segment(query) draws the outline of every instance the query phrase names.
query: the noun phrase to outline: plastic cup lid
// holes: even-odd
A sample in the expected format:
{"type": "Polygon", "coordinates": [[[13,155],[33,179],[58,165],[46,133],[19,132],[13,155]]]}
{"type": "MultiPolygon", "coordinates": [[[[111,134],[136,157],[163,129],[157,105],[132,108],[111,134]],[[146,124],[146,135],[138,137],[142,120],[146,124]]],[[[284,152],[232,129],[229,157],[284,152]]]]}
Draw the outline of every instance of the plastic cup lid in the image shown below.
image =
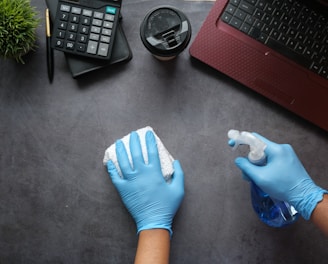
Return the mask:
{"type": "Polygon", "coordinates": [[[148,12],[140,26],[140,33],[141,39],[146,48],[154,55],[167,57],[177,55],[185,49],[189,43],[191,36],[191,26],[189,21],[185,14],[179,10],[173,7],[169,6],[160,6],[148,12]]]}

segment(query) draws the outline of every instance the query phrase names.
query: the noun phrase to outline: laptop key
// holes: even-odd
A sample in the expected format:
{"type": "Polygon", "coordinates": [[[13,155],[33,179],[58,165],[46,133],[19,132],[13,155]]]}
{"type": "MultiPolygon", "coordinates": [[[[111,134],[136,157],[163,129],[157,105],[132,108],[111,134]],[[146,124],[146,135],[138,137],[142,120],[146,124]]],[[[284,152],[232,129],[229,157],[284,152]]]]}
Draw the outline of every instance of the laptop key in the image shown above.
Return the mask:
{"type": "Polygon", "coordinates": [[[240,0],[231,0],[230,3],[236,6],[238,6],[240,2],[240,0]]]}
{"type": "Polygon", "coordinates": [[[255,7],[253,6],[249,3],[245,1],[242,1],[240,5],[239,6],[240,9],[248,13],[249,14],[253,14],[255,10],[255,7]]]}
{"type": "Polygon", "coordinates": [[[319,74],[321,70],[321,68],[319,64],[315,63],[313,63],[310,67],[311,70],[319,74]]]}
{"type": "Polygon", "coordinates": [[[237,9],[234,15],[236,17],[240,19],[240,20],[244,20],[246,18],[247,14],[247,13],[239,9],[237,9]]]}
{"type": "Polygon", "coordinates": [[[257,1],[258,0],[245,0],[248,2],[252,4],[253,5],[255,5],[257,1]]]}
{"type": "Polygon", "coordinates": [[[255,27],[254,28],[253,26],[249,32],[249,36],[255,39],[258,39],[259,35],[260,37],[261,31],[261,30],[255,27]]]}
{"type": "Polygon", "coordinates": [[[251,25],[253,25],[255,21],[255,18],[249,15],[248,15],[245,20],[245,22],[251,25]]]}
{"type": "Polygon", "coordinates": [[[287,45],[290,49],[294,50],[296,48],[297,44],[297,42],[295,40],[291,39],[289,39],[288,43],[287,41],[287,45]]]}
{"type": "Polygon", "coordinates": [[[221,17],[221,19],[225,22],[229,24],[230,21],[232,17],[232,15],[227,12],[225,12],[221,17]]]}
{"type": "Polygon", "coordinates": [[[289,38],[285,35],[281,34],[279,38],[278,37],[279,42],[285,45],[287,45],[288,39],[289,38]]]}
{"type": "Polygon", "coordinates": [[[264,27],[264,23],[259,20],[258,20],[254,23],[254,27],[260,30],[264,27]]]}
{"type": "Polygon", "coordinates": [[[273,5],[278,8],[282,8],[281,7],[283,3],[283,1],[281,0],[276,0],[278,1],[274,1],[273,5]]]}
{"type": "Polygon", "coordinates": [[[266,2],[262,0],[259,0],[256,5],[256,7],[262,10],[264,10],[265,6],[266,6],[266,2]]]}
{"type": "Polygon", "coordinates": [[[266,8],[265,6],[265,12],[268,14],[272,15],[274,11],[274,7],[270,4],[267,4],[266,8]]]}
{"type": "Polygon", "coordinates": [[[262,32],[261,32],[260,36],[257,38],[260,42],[265,43],[267,42],[268,36],[268,35],[262,32]]]}
{"type": "Polygon", "coordinates": [[[230,4],[229,4],[225,10],[227,12],[231,14],[232,16],[237,8],[234,6],[230,4]]]}
{"type": "Polygon", "coordinates": [[[240,29],[240,26],[241,28],[243,22],[239,19],[234,17],[230,20],[229,24],[234,27],[238,29],[240,29]]]}
{"type": "Polygon", "coordinates": [[[280,36],[280,32],[276,30],[274,30],[272,31],[270,36],[275,39],[278,40],[280,36]]]}
{"type": "Polygon", "coordinates": [[[307,59],[299,54],[293,50],[288,48],[283,44],[271,38],[270,37],[267,41],[266,45],[279,53],[292,60],[308,69],[310,68],[312,63],[311,60],[307,59]]]}
{"type": "Polygon", "coordinates": [[[247,34],[248,34],[249,30],[250,32],[251,26],[249,24],[245,23],[244,22],[240,29],[241,31],[247,34]]]}
{"type": "Polygon", "coordinates": [[[305,49],[305,48],[302,44],[298,44],[296,50],[296,52],[300,53],[298,54],[303,54],[305,49]]]}
{"type": "Polygon", "coordinates": [[[262,19],[265,13],[261,10],[257,9],[254,14],[254,17],[260,20],[262,19]]]}

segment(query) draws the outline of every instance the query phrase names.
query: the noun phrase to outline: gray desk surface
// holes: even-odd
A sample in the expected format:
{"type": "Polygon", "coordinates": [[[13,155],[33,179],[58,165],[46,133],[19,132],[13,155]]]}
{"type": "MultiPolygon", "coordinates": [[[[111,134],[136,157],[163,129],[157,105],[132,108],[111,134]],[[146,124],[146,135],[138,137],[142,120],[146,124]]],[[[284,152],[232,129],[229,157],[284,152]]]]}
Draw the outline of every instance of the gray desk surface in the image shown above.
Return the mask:
{"type": "MultiPolygon", "coordinates": [[[[328,142],[327,133],[283,109],[225,76],[191,59],[187,50],[174,61],[163,63],[153,58],[143,46],[139,37],[139,26],[145,14],[150,8],[167,3],[182,9],[191,20],[194,38],[214,2],[162,1],[142,1],[124,0],[122,12],[124,29],[133,52],[133,59],[127,64],[103,69],[75,81],[71,76],[62,53],[55,51],[55,78],[52,86],[48,82],[46,67],[46,52],[43,22],[38,29],[38,50],[26,57],[26,65],[19,65],[11,61],[0,60],[0,263],[132,263],[137,245],[134,222],[122,204],[102,164],[103,153],[111,143],[133,130],[149,125],[153,127],[174,157],[180,160],[185,172],[185,199],[174,221],[174,235],[172,240],[171,263],[328,263],[327,239],[311,223],[301,219],[296,224],[284,229],[272,229],[259,222],[251,208],[248,184],[241,179],[240,173],[233,163],[236,154],[227,145],[226,133],[231,128],[256,131],[277,142],[292,144],[308,171],[319,185],[328,188],[328,142]]],[[[44,20],[45,3],[41,0],[31,0],[44,20]]]]}

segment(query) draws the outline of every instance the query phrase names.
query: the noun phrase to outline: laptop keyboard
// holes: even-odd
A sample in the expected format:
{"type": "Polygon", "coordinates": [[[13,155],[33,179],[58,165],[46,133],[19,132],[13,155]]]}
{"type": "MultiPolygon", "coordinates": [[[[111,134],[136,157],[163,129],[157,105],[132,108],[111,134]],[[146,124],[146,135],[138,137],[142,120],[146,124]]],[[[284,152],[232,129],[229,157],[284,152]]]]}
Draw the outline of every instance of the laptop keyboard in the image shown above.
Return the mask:
{"type": "Polygon", "coordinates": [[[313,10],[308,6],[304,5],[304,3],[293,0],[229,0],[229,1],[220,20],[234,27],[288,58],[328,80],[328,17],[313,10]]]}

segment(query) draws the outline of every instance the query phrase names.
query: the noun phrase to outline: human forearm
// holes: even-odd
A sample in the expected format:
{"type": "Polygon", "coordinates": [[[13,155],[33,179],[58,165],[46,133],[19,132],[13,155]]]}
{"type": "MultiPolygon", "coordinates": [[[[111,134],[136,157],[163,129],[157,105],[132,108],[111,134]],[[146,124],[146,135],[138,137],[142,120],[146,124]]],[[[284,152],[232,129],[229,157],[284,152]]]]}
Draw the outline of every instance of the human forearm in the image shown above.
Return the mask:
{"type": "Polygon", "coordinates": [[[323,200],[322,201],[318,203],[311,216],[311,220],[327,237],[328,235],[328,196],[327,194],[323,196],[323,200]]]}
{"type": "Polygon", "coordinates": [[[170,234],[168,230],[164,229],[151,229],[149,230],[144,230],[139,233],[139,238],[137,250],[135,260],[135,264],[169,264],[170,238],[170,234]]]}

